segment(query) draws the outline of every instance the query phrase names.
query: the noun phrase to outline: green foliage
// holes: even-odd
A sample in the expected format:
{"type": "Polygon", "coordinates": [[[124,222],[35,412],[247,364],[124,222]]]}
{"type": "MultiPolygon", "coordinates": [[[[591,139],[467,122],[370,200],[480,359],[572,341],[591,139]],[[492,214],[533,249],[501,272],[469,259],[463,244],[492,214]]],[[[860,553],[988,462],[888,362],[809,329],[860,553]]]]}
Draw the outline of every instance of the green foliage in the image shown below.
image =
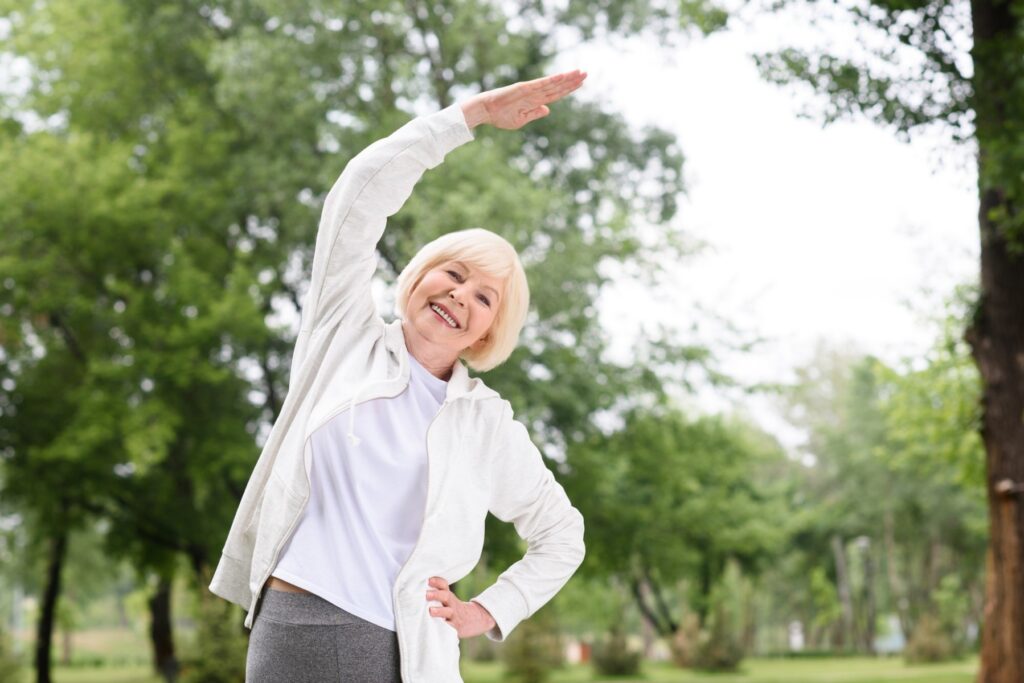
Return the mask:
{"type": "Polygon", "coordinates": [[[981,617],[975,596],[980,592],[987,530],[982,470],[985,455],[978,435],[980,382],[966,345],[960,338],[972,294],[964,289],[948,300],[945,315],[937,320],[937,342],[925,355],[891,367],[877,359],[841,351],[821,349],[814,361],[798,371],[799,380],[788,395],[790,419],[810,435],[804,450],[815,462],[803,470],[793,530],[798,552],[778,569],[789,576],[780,583],[800,588],[787,602],[801,611],[810,647],[851,646],[866,650],[876,633],[873,622],[882,614],[898,614],[904,633],[914,633],[916,621],[944,604],[951,633],[966,634],[965,623],[981,617]],[[852,621],[845,619],[833,538],[838,538],[847,566],[846,587],[852,621]],[[948,582],[955,583],[960,599],[952,599],[948,582]]]}
{"type": "MultiPolygon", "coordinates": [[[[0,346],[0,448],[4,453],[4,496],[58,527],[89,514],[110,520],[110,549],[141,567],[165,571],[183,551],[196,572],[216,558],[259,447],[287,395],[293,319],[308,275],[322,197],[352,156],[419,113],[439,108],[473,92],[543,75],[557,55],[550,25],[590,32],[598,26],[624,34],[650,28],[653,21],[672,31],[683,21],[679,11],[640,0],[513,8],[497,4],[443,3],[396,14],[378,3],[233,3],[216,8],[194,3],[51,0],[26,13],[7,2],[2,49],[31,67],[28,91],[0,102],[0,164],[6,171],[0,191],[0,346]],[[46,125],[22,126],[34,114],[46,125]]],[[[522,251],[532,285],[536,317],[514,357],[487,376],[527,423],[542,422],[537,439],[548,451],[597,431],[592,416],[630,395],[660,395],[673,370],[712,365],[707,349],[652,338],[629,364],[609,363],[595,302],[607,280],[608,264],[656,281],[661,261],[674,261],[692,251],[673,219],[683,186],[682,153],[672,134],[655,128],[632,132],[621,115],[581,98],[568,98],[548,117],[517,133],[478,129],[475,140],[425,177],[378,245],[388,282],[424,242],[452,229],[478,224],[502,234],[522,251]]],[[[522,550],[512,528],[488,521],[488,557],[498,565],[519,558],[522,550]]],[[[691,8],[699,25],[715,14],[703,5],[691,8]]]]}
{"type": "Polygon", "coordinates": [[[242,683],[245,678],[247,639],[241,626],[240,611],[237,606],[207,594],[198,607],[197,629],[194,642],[189,650],[181,658],[181,683],[242,683]]]}
{"type": "Polygon", "coordinates": [[[671,660],[679,667],[693,667],[696,660],[696,654],[701,635],[701,628],[697,615],[691,611],[684,614],[676,633],[672,635],[670,643],[671,660]]]}
{"type": "Polygon", "coordinates": [[[15,655],[11,638],[5,629],[0,629],[0,682],[5,683],[11,683],[22,680],[23,675],[23,664],[20,658],[15,655]]]}
{"type": "MultiPolygon", "coordinates": [[[[983,2],[964,7],[953,0],[922,2],[877,0],[867,3],[834,4],[818,23],[825,38],[833,31],[855,32],[857,49],[838,49],[836,41],[825,41],[826,48],[810,50],[789,47],[756,56],[757,65],[765,79],[778,84],[800,83],[818,96],[806,104],[801,114],[828,123],[860,114],[893,130],[901,139],[908,140],[912,132],[939,129],[965,150],[980,148],[978,175],[981,195],[991,198],[983,203],[982,227],[1007,240],[995,248],[1016,256],[1024,255],[1024,214],[1019,209],[1024,199],[1020,177],[1024,162],[1020,122],[1024,119],[1024,68],[1017,56],[1024,53],[1024,31],[1020,30],[1024,7],[1019,0],[983,2]]],[[[1000,297],[1002,287],[1014,292],[1012,278],[993,278],[987,285],[1000,297]]],[[[776,8],[794,4],[789,0],[779,0],[776,8]]]]}
{"type": "Polygon", "coordinates": [[[509,637],[507,643],[502,650],[503,660],[505,668],[505,680],[517,683],[543,683],[550,680],[552,671],[563,667],[565,663],[562,638],[560,637],[557,617],[549,604],[539,610],[530,618],[520,623],[509,637]]]}
{"type": "MultiPolygon", "coordinates": [[[[587,558],[583,572],[611,572],[627,586],[641,579],[658,592],[667,592],[685,578],[692,590],[687,602],[698,612],[707,611],[711,588],[716,584],[731,557],[746,571],[755,572],[784,544],[786,471],[789,467],[778,445],[744,422],[716,417],[689,419],[675,409],[634,410],[625,415],[624,427],[606,436],[597,436],[569,450],[572,471],[565,476],[565,486],[587,521],[587,558]]],[[[665,636],[671,631],[664,619],[654,626],[665,636]]]]}
{"type": "Polygon", "coordinates": [[[931,614],[926,614],[919,619],[904,652],[904,658],[909,663],[929,663],[946,661],[952,659],[956,656],[956,648],[947,628],[943,624],[941,619],[931,614]]]}
{"type": "Polygon", "coordinates": [[[710,629],[702,632],[692,661],[692,666],[697,669],[711,671],[736,671],[743,658],[743,650],[736,633],[731,630],[724,619],[718,618],[718,612],[713,612],[710,629]]]}
{"type": "MultiPolygon", "coordinates": [[[[888,127],[905,139],[913,131],[941,125],[958,141],[966,141],[971,134],[971,87],[969,73],[963,69],[965,46],[947,38],[953,33],[970,30],[968,13],[958,12],[952,2],[920,3],[889,2],[885,0],[863,5],[835,6],[830,14],[820,13],[816,22],[824,30],[853,29],[860,39],[857,50],[835,48],[810,51],[786,46],[774,52],[756,54],[755,59],[763,77],[776,84],[802,83],[819,96],[814,103],[808,102],[801,114],[828,123],[861,114],[888,127]]],[[[793,3],[783,0],[776,5],[782,7],[793,3]]]]}
{"type": "Polygon", "coordinates": [[[841,616],[842,608],[838,598],[834,582],[828,577],[824,568],[819,566],[812,570],[809,589],[815,610],[812,626],[819,629],[828,627],[835,623],[841,616]]]}
{"type": "Polygon", "coordinates": [[[736,671],[745,654],[741,638],[742,626],[742,609],[739,597],[741,580],[736,564],[732,562],[720,583],[715,587],[710,598],[711,610],[707,621],[698,638],[691,665],[698,669],[712,671],[736,671]]]}
{"type": "Polygon", "coordinates": [[[935,606],[935,616],[941,630],[949,638],[954,654],[959,657],[967,652],[971,644],[968,640],[968,635],[964,627],[965,621],[965,616],[970,615],[970,599],[960,577],[954,574],[950,574],[943,577],[933,594],[933,602],[935,606]]]}
{"type": "Polygon", "coordinates": [[[626,631],[617,621],[603,639],[594,645],[592,659],[595,671],[601,676],[617,676],[636,675],[639,671],[642,653],[629,649],[626,631]]]}

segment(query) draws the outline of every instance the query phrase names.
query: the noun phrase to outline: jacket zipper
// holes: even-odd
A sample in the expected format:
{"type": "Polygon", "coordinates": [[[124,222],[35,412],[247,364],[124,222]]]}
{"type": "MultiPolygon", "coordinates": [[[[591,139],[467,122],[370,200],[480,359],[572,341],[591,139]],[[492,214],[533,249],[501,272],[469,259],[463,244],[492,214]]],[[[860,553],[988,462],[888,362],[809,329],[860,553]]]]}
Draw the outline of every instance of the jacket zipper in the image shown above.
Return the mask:
{"type": "Polygon", "coordinates": [[[412,677],[408,675],[408,666],[407,659],[402,656],[402,652],[405,650],[403,634],[399,625],[401,620],[397,617],[400,613],[397,597],[398,580],[414,555],[420,544],[423,534],[423,529],[426,525],[426,515],[429,505],[431,462],[430,461],[429,438],[430,430],[450,400],[445,399],[437,413],[431,421],[426,431],[427,477],[427,493],[424,502],[421,527],[412,550],[396,576],[396,580],[392,588],[393,609],[396,615],[396,634],[399,646],[399,658],[402,681],[413,681],[412,677]]]}

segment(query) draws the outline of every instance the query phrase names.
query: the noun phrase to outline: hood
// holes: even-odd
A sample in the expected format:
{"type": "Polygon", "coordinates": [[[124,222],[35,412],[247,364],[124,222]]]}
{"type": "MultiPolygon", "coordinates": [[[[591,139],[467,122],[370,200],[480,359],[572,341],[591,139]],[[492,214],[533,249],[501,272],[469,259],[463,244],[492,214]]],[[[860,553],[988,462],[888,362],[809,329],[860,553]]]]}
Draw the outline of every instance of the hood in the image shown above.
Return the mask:
{"type": "MultiPolygon", "coordinates": [[[[358,446],[361,440],[354,434],[354,415],[358,398],[365,389],[381,381],[385,383],[400,380],[403,387],[407,386],[410,379],[410,369],[408,359],[408,351],[401,327],[402,319],[397,319],[385,325],[384,334],[385,345],[396,364],[395,375],[390,375],[383,380],[367,379],[360,383],[353,395],[347,435],[351,445],[358,446]]],[[[500,398],[499,394],[487,386],[479,378],[471,377],[462,359],[457,359],[453,367],[452,375],[447,383],[444,404],[461,399],[474,401],[492,398],[500,398]]]]}

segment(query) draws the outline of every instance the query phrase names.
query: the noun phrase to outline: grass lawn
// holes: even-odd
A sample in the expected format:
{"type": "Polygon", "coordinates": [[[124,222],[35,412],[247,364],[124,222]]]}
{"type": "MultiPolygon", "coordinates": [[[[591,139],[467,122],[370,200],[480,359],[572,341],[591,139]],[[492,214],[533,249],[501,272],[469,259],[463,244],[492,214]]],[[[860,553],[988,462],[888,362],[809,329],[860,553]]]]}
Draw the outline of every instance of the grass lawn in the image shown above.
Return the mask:
{"type": "MultiPolygon", "coordinates": [[[[703,674],[679,669],[664,663],[649,662],[642,666],[642,676],[631,678],[597,678],[589,667],[578,666],[557,672],[552,676],[551,683],[571,683],[589,681],[688,683],[702,682],[715,683],[878,683],[890,681],[905,683],[971,683],[977,670],[977,659],[949,664],[910,667],[898,659],[842,658],[805,660],[747,659],[738,674],[703,674]]],[[[501,679],[500,665],[465,662],[463,666],[463,677],[467,683],[499,683],[501,679]]]]}
{"type": "MultiPolygon", "coordinates": [[[[648,663],[643,667],[641,676],[633,678],[595,678],[589,666],[574,666],[554,673],[549,683],[571,683],[589,681],[688,683],[703,682],[712,683],[880,683],[892,681],[902,683],[971,683],[977,670],[977,659],[947,664],[908,667],[899,659],[842,658],[805,660],[751,659],[745,661],[741,672],[737,674],[701,674],[680,670],[663,663],[648,663]]],[[[55,668],[55,683],[160,683],[147,666],[110,668],[55,668]]],[[[463,676],[466,683],[500,683],[502,670],[500,664],[463,661],[463,676]]],[[[26,683],[32,679],[26,676],[26,683]]]]}

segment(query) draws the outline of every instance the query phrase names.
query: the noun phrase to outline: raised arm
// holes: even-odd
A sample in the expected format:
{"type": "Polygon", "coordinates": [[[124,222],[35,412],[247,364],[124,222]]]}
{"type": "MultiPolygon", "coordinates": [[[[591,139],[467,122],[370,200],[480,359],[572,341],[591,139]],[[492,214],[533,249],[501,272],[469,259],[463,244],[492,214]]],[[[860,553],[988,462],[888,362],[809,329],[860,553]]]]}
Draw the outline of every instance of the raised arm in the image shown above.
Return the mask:
{"type": "Polygon", "coordinates": [[[292,359],[291,374],[293,378],[304,361],[310,338],[317,329],[345,320],[346,324],[364,325],[378,315],[372,300],[371,283],[376,266],[376,246],[383,233],[387,219],[402,207],[425,171],[440,164],[448,152],[473,139],[472,129],[481,124],[489,124],[502,129],[516,129],[550,112],[546,104],[566,95],[582,83],[585,73],[574,71],[518,83],[484,92],[429,115],[415,118],[390,135],[373,143],[350,160],[326,197],[317,234],[310,285],[304,301],[298,337],[292,359]]]}
{"type": "Polygon", "coordinates": [[[454,104],[433,114],[413,119],[390,135],[371,144],[350,160],[325,199],[315,245],[310,286],[303,305],[299,336],[293,356],[292,374],[301,366],[310,334],[329,323],[365,324],[376,314],[370,285],[376,268],[376,246],[383,233],[387,218],[400,209],[425,171],[440,164],[448,152],[474,138],[459,105],[454,104]]]}

